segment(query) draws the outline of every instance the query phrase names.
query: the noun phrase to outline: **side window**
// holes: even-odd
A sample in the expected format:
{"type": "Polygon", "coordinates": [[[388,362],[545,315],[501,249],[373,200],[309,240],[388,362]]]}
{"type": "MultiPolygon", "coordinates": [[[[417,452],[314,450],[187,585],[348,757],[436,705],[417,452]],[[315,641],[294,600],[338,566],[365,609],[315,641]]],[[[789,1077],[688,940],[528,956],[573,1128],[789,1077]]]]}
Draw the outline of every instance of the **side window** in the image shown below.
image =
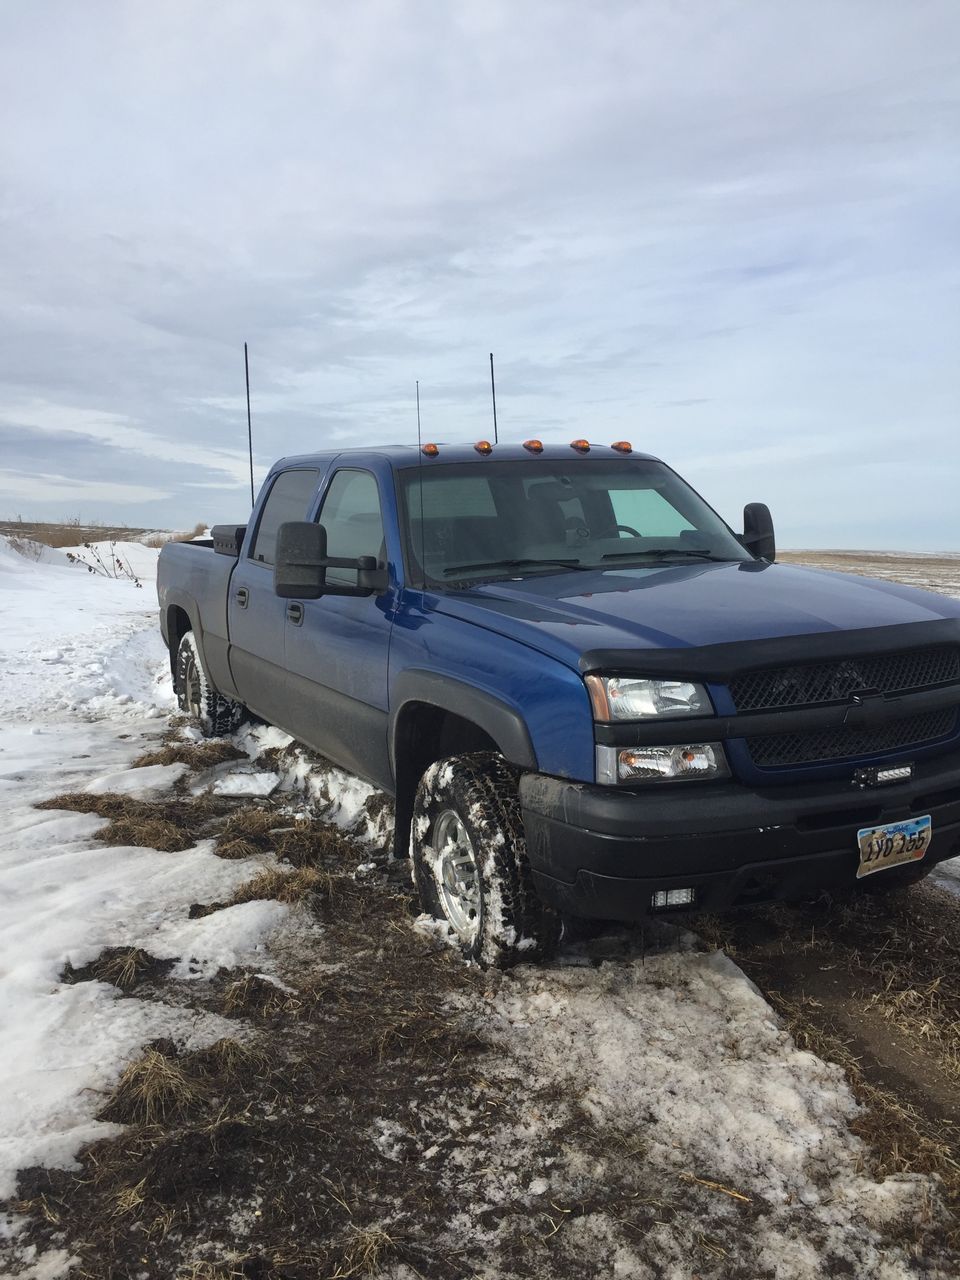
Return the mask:
{"type": "MultiPolygon", "coordinates": [[[[353,558],[371,555],[381,562],[385,559],[383,523],[377,481],[370,472],[356,470],[340,470],[333,476],[324,499],[318,519],[325,529],[327,536],[327,554],[331,557],[353,558]]],[[[327,580],[342,585],[357,586],[357,570],[330,568],[327,572],[327,580]]]]}
{"type": "Polygon", "coordinates": [[[261,513],[250,558],[268,565],[274,565],[277,530],[284,522],[305,520],[319,483],[320,471],[310,469],[281,472],[274,481],[261,513]]]}
{"type": "Polygon", "coordinates": [[[609,495],[617,523],[635,529],[641,536],[674,538],[693,527],[687,519],[655,488],[634,488],[617,490],[611,487],[609,495]]]}

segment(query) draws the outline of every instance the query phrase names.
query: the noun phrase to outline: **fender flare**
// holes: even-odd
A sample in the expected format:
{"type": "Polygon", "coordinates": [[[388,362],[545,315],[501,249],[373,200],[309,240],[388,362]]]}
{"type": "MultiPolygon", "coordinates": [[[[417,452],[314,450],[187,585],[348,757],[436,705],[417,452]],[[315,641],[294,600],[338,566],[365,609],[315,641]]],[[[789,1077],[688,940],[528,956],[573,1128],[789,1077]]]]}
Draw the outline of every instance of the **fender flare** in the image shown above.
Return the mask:
{"type": "Polygon", "coordinates": [[[494,694],[451,676],[429,670],[409,669],[400,673],[394,681],[391,699],[392,706],[389,724],[389,748],[391,769],[396,779],[396,726],[404,708],[412,702],[425,703],[451,712],[477,725],[495,742],[507,761],[526,770],[537,770],[537,758],[527,725],[520,711],[494,694]]]}
{"type": "Polygon", "coordinates": [[[187,614],[190,622],[190,626],[195,638],[204,672],[209,681],[210,677],[207,660],[204,651],[203,630],[198,607],[195,601],[187,594],[168,590],[164,592],[162,603],[161,628],[168,647],[170,658],[171,670],[174,671],[178,647],[171,643],[172,637],[169,620],[171,611],[176,608],[187,614]]]}

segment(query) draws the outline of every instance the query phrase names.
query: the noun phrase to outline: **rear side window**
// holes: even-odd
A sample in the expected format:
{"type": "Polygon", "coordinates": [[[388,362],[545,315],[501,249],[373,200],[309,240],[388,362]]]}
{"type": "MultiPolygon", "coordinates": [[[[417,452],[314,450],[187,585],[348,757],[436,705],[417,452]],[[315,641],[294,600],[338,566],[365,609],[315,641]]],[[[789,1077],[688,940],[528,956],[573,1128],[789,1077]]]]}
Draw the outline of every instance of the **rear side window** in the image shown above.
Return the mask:
{"type": "MultiPolygon", "coordinates": [[[[327,533],[327,555],[334,558],[357,558],[361,556],[373,556],[380,562],[385,558],[383,524],[378,485],[373,473],[346,469],[337,472],[331,480],[318,518],[327,533]]],[[[356,586],[358,578],[357,569],[327,568],[327,581],[341,585],[356,586]]]]}
{"type": "Polygon", "coordinates": [[[261,513],[253,546],[250,555],[252,559],[270,565],[274,565],[277,531],[284,522],[305,520],[318,487],[320,474],[317,469],[284,471],[275,478],[261,513]]]}

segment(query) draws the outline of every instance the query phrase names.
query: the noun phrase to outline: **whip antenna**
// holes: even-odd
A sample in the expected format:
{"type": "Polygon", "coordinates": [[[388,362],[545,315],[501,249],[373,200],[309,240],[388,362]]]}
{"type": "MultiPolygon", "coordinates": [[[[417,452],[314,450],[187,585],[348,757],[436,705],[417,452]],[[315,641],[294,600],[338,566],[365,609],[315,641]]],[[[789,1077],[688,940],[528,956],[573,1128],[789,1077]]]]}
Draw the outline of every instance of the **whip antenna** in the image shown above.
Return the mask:
{"type": "Polygon", "coordinates": [[[494,370],[494,354],[491,352],[489,357],[490,361],[490,370],[491,388],[493,412],[494,438],[494,443],[498,444],[498,434],[497,419],[496,400],[494,370]]]}
{"type": "Polygon", "coordinates": [[[417,412],[419,503],[420,509],[420,546],[421,590],[425,589],[425,542],[424,519],[423,472],[423,454],[422,449],[419,380],[416,380],[416,408],[417,412]]]}
{"type": "Polygon", "coordinates": [[[248,428],[248,444],[250,477],[251,509],[255,504],[253,460],[252,443],[252,430],[248,349],[248,345],[245,340],[244,345],[245,379],[246,385],[246,401],[248,428]]]}

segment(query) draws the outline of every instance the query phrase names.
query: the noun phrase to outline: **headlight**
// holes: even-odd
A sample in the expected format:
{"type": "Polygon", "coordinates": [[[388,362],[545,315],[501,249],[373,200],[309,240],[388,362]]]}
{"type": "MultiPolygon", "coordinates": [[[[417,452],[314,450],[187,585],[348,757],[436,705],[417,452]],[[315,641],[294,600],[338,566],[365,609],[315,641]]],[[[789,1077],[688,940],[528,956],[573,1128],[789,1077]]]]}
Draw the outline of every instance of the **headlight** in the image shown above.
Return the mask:
{"type": "Polygon", "coordinates": [[[597,782],[608,785],[626,782],[655,782],[681,780],[712,780],[730,777],[730,771],[722,746],[716,743],[624,748],[597,744],[596,751],[597,782]]]}
{"type": "Polygon", "coordinates": [[[613,676],[588,675],[584,678],[589,692],[595,721],[623,721],[713,714],[713,708],[705,688],[700,684],[682,681],[613,676]]]}

